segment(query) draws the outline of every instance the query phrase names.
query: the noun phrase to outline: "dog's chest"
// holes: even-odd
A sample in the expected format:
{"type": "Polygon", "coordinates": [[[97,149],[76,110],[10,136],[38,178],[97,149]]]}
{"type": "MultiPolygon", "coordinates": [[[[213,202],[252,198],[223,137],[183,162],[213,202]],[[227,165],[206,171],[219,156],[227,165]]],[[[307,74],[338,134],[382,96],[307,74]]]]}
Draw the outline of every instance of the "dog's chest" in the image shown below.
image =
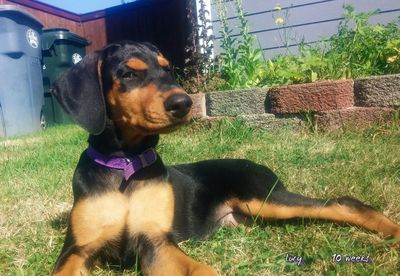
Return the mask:
{"type": "Polygon", "coordinates": [[[175,204],[172,186],[167,182],[157,181],[159,182],[142,182],[135,183],[135,187],[130,193],[122,193],[115,190],[98,195],[82,199],[75,203],[71,215],[71,220],[73,233],[78,245],[84,245],[93,242],[102,244],[103,236],[114,236],[116,240],[120,234],[126,232],[127,236],[145,235],[149,237],[154,237],[168,233],[172,228],[175,204]]]}
{"type": "Polygon", "coordinates": [[[126,223],[127,229],[130,234],[145,233],[148,235],[157,235],[164,234],[172,230],[173,219],[175,206],[173,189],[170,183],[161,181],[151,182],[145,181],[147,182],[140,182],[136,184],[134,190],[126,196],[127,205],[126,223]]]}

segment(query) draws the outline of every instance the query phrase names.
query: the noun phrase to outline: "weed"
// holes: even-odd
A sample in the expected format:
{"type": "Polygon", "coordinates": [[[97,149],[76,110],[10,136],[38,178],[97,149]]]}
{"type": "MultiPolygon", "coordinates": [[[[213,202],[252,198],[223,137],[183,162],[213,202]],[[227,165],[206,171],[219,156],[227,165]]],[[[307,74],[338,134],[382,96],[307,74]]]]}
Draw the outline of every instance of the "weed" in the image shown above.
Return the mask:
{"type": "MultiPolygon", "coordinates": [[[[249,23],[247,19],[240,0],[235,0],[236,14],[238,18],[238,26],[241,36],[232,38],[232,32],[227,21],[227,12],[224,0],[218,0],[219,17],[221,22],[221,47],[223,51],[218,58],[215,74],[220,76],[226,81],[221,83],[218,89],[225,90],[253,87],[275,86],[299,83],[307,83],[322,80],[333,80],[347,78],[356,78],[366,76],[400,73],[400,28],[398,22],[389,23],[385,25],[379,24],[374,26],[367,23],[371,16],[375,15],[378,11],[363,13],[356,13],[353,7],[346,5],[344,9],[344,19],[340,24],[336,34],[313,45],[300,44],[297,55],[292,54],[288,51],[287,55],[280,55],[264,62],[263,52],[257,45],[257,38],[250,34],[249,23]]],[[[281,26],[279,34],[282,41],[286,46],[295,38],[290,28],[286,26],[289,15],[289,8],[282,12],[278,5],[273,16],[277,24],[281,26]]]]}
{"type": "Polygon", "coordinates": [[[314,118],[315,112],[304,112],[299,115],[301,116],[305,119],[306,125],[309,131],[313,133],[318,133],[318,123],[314,118]]]}
{"type": "Polygon", "coordinates": [[[355,78],[370,75],[379,75],[400,72],[400,61],[398,57],[400,46],[400,27],[395,23],[390,23],[386,25],[380,25],[373,26],[367,23],[371,16],[377,14],[378,11],[357,14],[352,6],[346,5],[344,8],[344,20],[341,22],[337,33],[328,40],[328,50],[326,53],[325,58],[329,60],[331,67],[327,73],[333,77],[330,78],[355,78]]]}
{"type": "Polygon", "coordinates": [[[221,41],[221,48],[224,50],[219,57],[218,62],[218,69],[226,82],[220,89],[227,90],[249,87],[254,87],[260,84],[264,70],[265,64],[263,56],[263,51],[259,47],[255,47],[257,40],[255,36],[250,34],[249,24],[242,6],[242,0],[234,0],[234,2],[239,21],[239,28],[242,35],[238,38],[232,38],[231,36],[232,30],[229,28],[227,20],[227,12],[225,4],[222,0],[218,0],[218,6],[219,18],[221,22],[221,28],[220,33],[222,38],[221,41]]]}
{"type": "Polygon", "coordinates": [[[286,50],[286,54],[293,54],[290,49],[290,44],[295,44],[299,42],[297,38],[297,35],[293,28],[291,28],[289,24],[290,20],[290,8],[288,8],[282,9],[280,5],[281,4],[276,4],[274,8],[274,12],[272,14],[275,23],[278,27],[278,29],[279,41],[275,41],[279,44],[283,44],[286,50]]]}
{"type": "Polygon", "coordinates": [[[353,7],[346,5],[344,8],[344,20],[340,23],[337,33],[327,39],[323,39],[318,43],[314,45],[309,45],[299,44],[299,55],[293,55],[279,56],[272,59],[267,62],[267,69],[262,83],[267,86],[281,85],[312,82],[319,80],[331,80],[347,78],[356,78],[364,76],[391,74],[400,72],[400,29],[398,24],[393,22],[385,25],[380,24],[373,26],[367,23],[371,16],[375,15],[378,11],[363,13],[356,13],[353,7]]]}

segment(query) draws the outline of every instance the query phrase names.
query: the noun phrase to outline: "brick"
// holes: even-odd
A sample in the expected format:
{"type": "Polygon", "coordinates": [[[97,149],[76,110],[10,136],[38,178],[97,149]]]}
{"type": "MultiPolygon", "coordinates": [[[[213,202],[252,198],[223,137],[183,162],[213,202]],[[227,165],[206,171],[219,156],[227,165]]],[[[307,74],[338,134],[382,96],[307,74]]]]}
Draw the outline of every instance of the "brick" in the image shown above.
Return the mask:
{"type": "Polygon", "coordinates": [[[389,121],[392,117],[394,110],[389,108],[371,107],[353,107],[345,109],[320,112],[314,115],[314,118],[318,128],[325,131],[333,130],[343,128],[360,128],[370,126],[370,125],[389,121]]]}
{"type": "Polygon", "coordinates": [[[284,128],[299,129],[305,127],[305,123],[296,116],[278,116],[274,114],[268,113],[263,114],[243,115],[237,116],[242,120],[246,123],[245,124],[251,127],[267,130],[270,130],[284,128]]]}
{"type": "Polygon", "coordinates": [[[355,80],[355,102],[357,106],[378,107],[400,107],[400,73],[395,75],[390,75],[364,78],[355,80]]]}
{"type": "Polygon", "coordinates": [[[205,96],[203,93],[199,93],[197,94],[191,94],[189,95],[191,98],[193,102],[192,109],[192,114],[193,118],[201,118],[206,117],[206,113],[205,96]]]}
{"type": "Polygon", "coordinates": [[[266,96],[269,90],[265,89],[257,89],[253,90],[245,90],[227,91],[211,92],[206,94],[206,98],[207,116],[236,116],[242,114],[260,114],[265,112],[265,106],[266,96]]]}
{"type": "Polygon", "coordinates": [[[341,80],[339,81],[326,81],[313,83],[285,86],[272,88],[268,96],[268,108],[267,110],[273,113],[292,113],[333,110],[351,107],[354,105],[354,97],[353,88],[354,84],[353,80],[341,80]]]}

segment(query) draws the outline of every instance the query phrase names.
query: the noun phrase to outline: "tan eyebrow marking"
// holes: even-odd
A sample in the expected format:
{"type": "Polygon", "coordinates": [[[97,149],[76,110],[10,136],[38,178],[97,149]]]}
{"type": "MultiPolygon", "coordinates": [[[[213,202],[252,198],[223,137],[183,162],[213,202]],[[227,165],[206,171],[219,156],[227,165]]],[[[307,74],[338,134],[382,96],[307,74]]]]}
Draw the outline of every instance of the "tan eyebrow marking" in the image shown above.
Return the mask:
{"type": "Polygon", "coordinates": [[[143,61],[138,58],[130,58],[126,64],[128,67],[134,70],[147,70],[149,68],[148,64],[147,64],[143,61]]]}
{"type": "Polygon", "coordinates": [[[169,65],[169,64],[168,60],[163,57],[162,55],[158,55],[157,58],[157,60],[159,64],[161,67],[165,67],[169,65]]]}

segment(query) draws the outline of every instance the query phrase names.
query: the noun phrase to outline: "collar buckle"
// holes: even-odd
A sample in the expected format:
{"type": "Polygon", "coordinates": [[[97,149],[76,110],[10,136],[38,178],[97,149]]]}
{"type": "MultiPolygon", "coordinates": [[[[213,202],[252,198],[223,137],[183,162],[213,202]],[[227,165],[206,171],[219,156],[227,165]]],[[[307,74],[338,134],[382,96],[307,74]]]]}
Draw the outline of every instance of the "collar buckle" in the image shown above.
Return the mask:
{"type": "Polygon", "coordinates": [[[143,167],[145,167],[149,165],[146,158],[144,154],[142,154],[138,155],[138,156],[141,162],[143,167]]]}
{"type": "Polygon", "coordinates": [[[127,166],[128,164],[132,163],[132,160],[129,158],[123,158],[126,163],[127,166]]]}

